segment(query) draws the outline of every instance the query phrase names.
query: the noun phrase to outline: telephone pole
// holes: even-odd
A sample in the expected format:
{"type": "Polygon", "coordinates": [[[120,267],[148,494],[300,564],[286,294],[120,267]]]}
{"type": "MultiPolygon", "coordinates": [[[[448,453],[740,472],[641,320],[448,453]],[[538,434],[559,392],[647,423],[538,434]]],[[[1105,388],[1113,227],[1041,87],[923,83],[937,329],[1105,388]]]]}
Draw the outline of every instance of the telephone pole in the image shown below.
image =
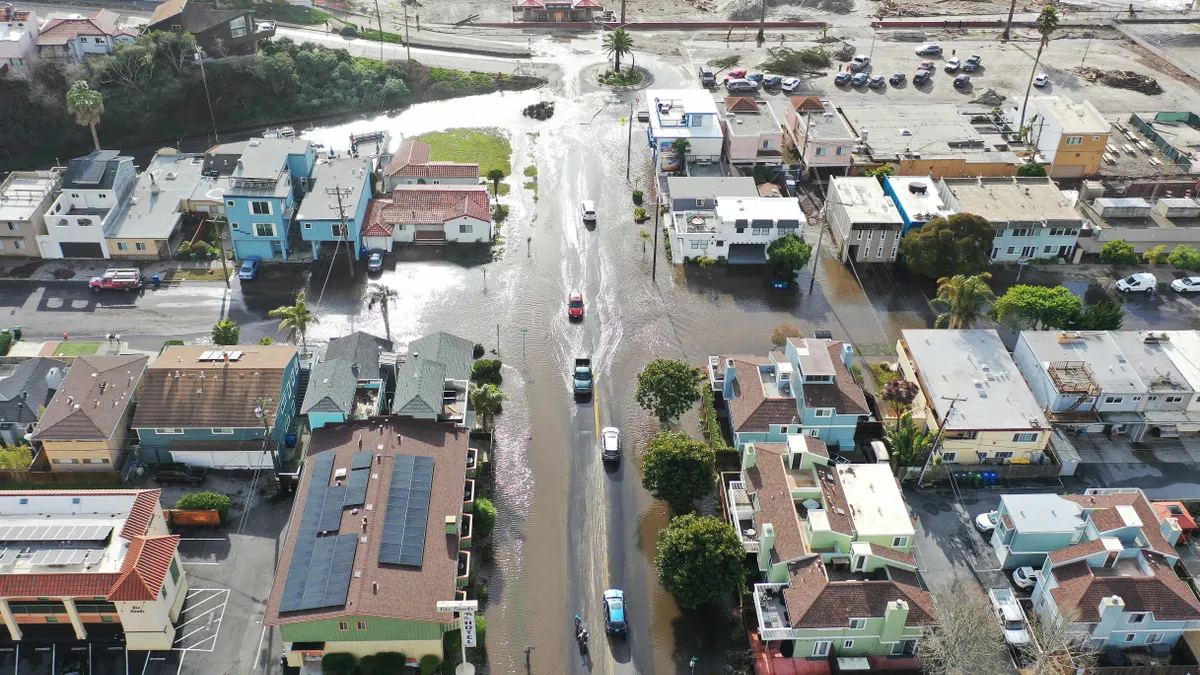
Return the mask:
{"type": "Polygon", "coordinates": [[[628,181],[630,177],[631,149],[632,130],[634,107],[634,103],[630,101],[629,114],[627,121],[628,126],[627,151],[626,181],[628,181]]]}
{"type": "Polygon", "coordinates": [[[378,0],[374,1],[377,18],[377,24],[379,33],[380,49],[380,59],[381,63],[385,63],[386,61],[384,57],[384,33],[382,29],[382,17],[380,11],[378,0]]]}
{"type": "MultiPolygon", "coordinates": [[[[348,228],[342,198],[342,190],[338,184],[334,189],[336,194],[339,216],[341,227],[341,239],[338,243],[346,242],[348,253],[348,270],[351,278],[353,278],[354,269],[353,264],[354,256],[354,252],[350,251],[348,237],[348,228]]],[[[336,248],[334,254],[336,258],[336,248]]],[[[335,263],[331,262],[331,266],[335,263]]]]}
{"type": "Polygon", "coordinates": [[[940,425],[926,461],[923,466],[917,482],[917,488],[921,487],[925,476],[932,463],[935,456],[940,453],[939,447],[944,431],[950,420],[954,408],[957,403],[968,400],[968,398],[943,396],[941,400],[946,400],[950,401],[950,405],[940,425]]]}
{"type": "Polygon", "coordinates": [[[660,227],[659,220],[661,208],[657,198],[657,191],[655,191],[656,197],[654,207],[655,213],[652,261],[652,282],[656,280],[657,257],[658,247],[657,245],[660,227]]]}
{"type": "Polygon", "coordinates": [[[820,248],[823,240],[823,235],[826,227],[825,223],[827,215],[829,180],[825,181],[823,203],[818,221],[819,231],[817,244],[812,253],[813,265],[810,280],[809,292],[811,296],[815,284],[816,270],[819,257],[820,248]]]}
{"type": "Polygon", "coordinates": [[[401,0],[404,13],[405,35],[404,43],[406,48],[406,57],[408,61],[411,61],[411,51],[409,35],[409,23],[407,11],[407,0],[401,0]]]}

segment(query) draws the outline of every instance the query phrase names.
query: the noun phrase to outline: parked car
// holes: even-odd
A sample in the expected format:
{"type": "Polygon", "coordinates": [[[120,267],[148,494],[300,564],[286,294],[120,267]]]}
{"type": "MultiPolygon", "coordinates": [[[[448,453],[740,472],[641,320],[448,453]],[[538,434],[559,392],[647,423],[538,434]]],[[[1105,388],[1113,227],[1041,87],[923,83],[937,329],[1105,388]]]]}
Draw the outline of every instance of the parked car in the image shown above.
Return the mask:
{"type": "Polygon", "coordinates": [[[268,32],[276,30],[276,25],[274,21],[263,21],[261,22],[255,22],[255,32],[268,32]]]}
{"type": "Polygon", "coordinates": [[[944,70],[949,73],[958,70],[961,66],[961,60],[957,57],[953,57],[947,61],[944,67],[944,70]]]}
{"type": "Polygon", "coordinates": [[[856,55],[849,64],[848,67],[851,72],[858,72],[868,70],[871,62],[871,57],[864,55],[856,55]]]}
{"type": "Polygon", "coordinates": [[[1200,292],[1200,275],[1173,280],[1170,285],[1171,289],[1180,293],[1189,293],[1200,292]]]}
{"type": "Polygon", "coordinates": [[[860,72],[853,75],[851,81],[851,85],[854,87],[859,87],[863,86],[867,84],[869,80],[869,76],[865,73],[860,72]]]}
{"type": "Polygon", "coordinates": [[[727,71],[723,79],[724,83],[734,79],[745,79],[747,72],[745,69],[733,69],[728,71],[727,71]]]}
{"type": "Polygon", "coordinates": [[[984,535],[989,535],[995,528],[998,519],[998,515],[996,511],[982,513],[976,516],[974,521],[976,529],[984,535]]]}
{"type": "Polygon", "coordinates": [[[750,73],[744,78],[754,82],[762,86],[764,78],[764,74],[759,72],[753,72],[755,73],[750,73]]]}
{"type": "Polygon", "coordinates": [[[931,71],[935,68],[935,62],[931,60],[924,60],[918,63],[918,70],[922,70],[931,71]]]}
{"type": "Polygon", "coordinates": [[[930,81],[931,79],[931,70],[918,70],[914,76],[912,82],[914,86],[920,86],[930,81]]]}
{"type": "Polygon", "coordinates": [[[602,460],[606,462],[613,461],[619,462],[621,458],[620,441],[620,436],[618,428],[614,427],[605,427],[601,432],[601,450],[602,460]]]}
{"type": "Polygon", "coordinates": [[[904,83],[907,79],[905,74],[897,72],[892,74],[888,81],[893,86],[898,86],[904,83]]]}
{"type": "Polygon", "coordinates": [[[1033,86],[1040,88],[1044,87],[1049,84],[1050,81],[1048,75],[1044,73],[1041,73],[1036,76],[1033,81],[1033,86]]]}
{"type": "Polygon", "coordinates": [[[709,68],[705,66],[701,66],[698,71],[699,78],[703,87],[712,87],[716,85],[716,77],[714,72],[709,68]]]}
{"type": "Polygon", "coordinates": [[[247,256],[243,261],[238,271],[238,278],[241,280],[251,280],[255,279],[259,269],[261,261],[260,256],[247,256]]]}
{"type": "Polygon", "coordinates": [[[609,635],[620,636],[626,636],[628,629],[626,619],[624,591],[616,589],[608,589],[604,593],[605,630],[609,635]]]}
{"type": "Polygon", "coordinates": [[[768,74],[762,77],[761,84],[764,88],[776,88],[781,86],[783,78],[780,75],[768,74]]]}
{"type": "Polygon", "coordinates": [[[1141,273],[1135,273],[1127,277],[1116,282],[1116,287],[1120,293],[1144,293],[1149,296],[1153,293],[1157,286],[1157,279],[1152,273],[1145,272],[1141,273]]]}
{"type": "Polygon", "coordinates": [[[981,56],[977,55],[971,55],[966,60],[963,65],[964,72],[972,72],[978,69],[982,64],[981,56]]]}
{"type": "Polygon", "coordinates": [[[782,79],[782,88],[784,92],[791,93],[796,91],[802,83],[801,79],[794,77],[790,77],[782,79]]]}
{"type": "Polygon", "coordinates": [[[873,89],[878,89],[886,87],[886,81],[883,75],[877,75],[870,78],[868,82],[868,86],[873,89]]]}
{"type": "Polygon", "coordinates": [[[368,258],[367,270],[372,273],[383,271],[385,252],[377,249],[370,252],[368,258]]]}
{"type": "Polygon", "coordinates": [[[589,200],[585,200],[581,202],[581,207],[582,219],[585,221],[595,221],[597,217],[594,201],[589,200]]]}
{"type": "Polygon", "coordinates": [[[964,74],[954,77],[953,86],[957,89],[965,89],[971,86],[970,76],[964,74]]]}
{"type": "Polygon", "coordinates": [[[737,79],[726,81],[725,86],[729,93],[753,93],[758,91],[759,85],[756,81],[748,79],[737,79]]]}
{"type": "Polygon", "coordinates": [[[1041,581],[1040,571],[1030,566],[1025,566],[1014,570],[1012,577],[1015,584],[1022,589],[1032,589],[1041,581]]]}
{"type": "Polygon", "coordinates": [[[936,56],[941,55],[943,51],[939,44],[935,43],[926,43],[916,48],[915,53],[920,56],[936,56]]]}
{"type": "Polygon", "coordinates": [[[852,78],[851,74],[847,72],[839,72],[835,77],[835,85],[842,86],[849,84],[852,78]]]}
{"type": "Polygon", "coordinates": [[[1024,613],[1021,608],[1012,590],[1008,588],[990,589],[988,594],[1001,624],[1006,642],[1014,646],[1020,646],[1029,642],[1029,635],[1024,613]]]}
{"type": "Polygon", "coordinates": [[[206,479],[206,473],[203,469],[180,463],[168,463],[158,465],[155,470],[154,480],[158,485],[181,484],[188,484],[194,486],[200,486],[206,479]]]}
{"type": "Polygon", "coordinates": [[[584,300],[581,292],[577,291],[571,291],[568,296],[568,313],[569,319],[582,319],[584,316],[584,300]]]}

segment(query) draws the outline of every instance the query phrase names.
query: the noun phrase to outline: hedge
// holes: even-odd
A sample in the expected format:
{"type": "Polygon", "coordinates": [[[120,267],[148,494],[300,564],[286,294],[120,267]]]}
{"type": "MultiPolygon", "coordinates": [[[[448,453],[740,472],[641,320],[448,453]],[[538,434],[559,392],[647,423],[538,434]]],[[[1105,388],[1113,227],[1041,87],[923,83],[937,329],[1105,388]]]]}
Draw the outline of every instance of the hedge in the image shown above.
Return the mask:
{"type": "Polygon", "coordinates": [[[323,675],[355,675],[356,659],[354,655],[349,653],[328,653],[323,656],[321,664],[321,671],[323,675]]]}
{"type": "Polygon", "coordinates": [[[382,675],[392,675],[403,671],[407,662],[407,658],[405,654],[398,652],[381,652],[375,655],[378,672],[382,675]]]}
{"type": "Polygon", "coordinates": [[[715,407],[715,396],[710,386],[701,387],[702,395],[702,430],[712,450],[719,456],[723,453],[733,452],[734,448],[728,445],[725,441],[718,416],[715,407]]]}
{"type": "Polygon", "coordinates": [[[472,369],[471,380],[481,384],[493,384],[500,386],[502,382],[501,368],[503,363],[498,359],[482,359],[474,362],[472,369]]]}
{"type": "Polygon", "coordinates": [[[176,503],[175,508],[179,510],[215,510],[220,512],[222,520],[224,519],[232,503],[228,496],[210,491],[204,491],[184,494],[176,503]]]}
{"type": "Polygon", "coordinates": [[[24,470],[29,469],[32,462],[32,453],[29,445],[19,445],[21,446],[0,449],[0,469],[13,469],[24,470]]]}
{"type": "Polygon", "coordinates": [[[480,497],[475,500],[472,523],[474,530],[472,537],[486,538],[492,534],[497,518],[497,511],[492,501],[488,498],[480,497]]]}
{"type": "Polygon", "coordinates": [[[441,660],[436,655],[428,654],[420,658],[419,662],[421,675],[433,675],[437,670],[441,664],[441,660]]]}

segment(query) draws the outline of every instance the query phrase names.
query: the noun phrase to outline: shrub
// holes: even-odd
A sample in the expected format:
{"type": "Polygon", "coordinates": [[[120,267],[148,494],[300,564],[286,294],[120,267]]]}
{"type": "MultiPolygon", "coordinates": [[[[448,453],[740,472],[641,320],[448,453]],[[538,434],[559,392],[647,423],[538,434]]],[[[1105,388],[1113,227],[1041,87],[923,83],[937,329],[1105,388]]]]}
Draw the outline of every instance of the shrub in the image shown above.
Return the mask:
{"type": "Polygon", "coordinates": [[[1101,263],[1122,266],[1130,266],[1137,265],[1141,259],[1135,252],[1134,246],[1123,239],[1115,239],[1104,244],[1101,250],[1100,257],[1101,263]]]}
{"type": "Polygon", "coordinates": [[[0,355],[7,355],[11,347],[13,340],[13,335],[9,331],[0,332],[0,355]]]}
{"type": "Polygon", "coordinates": [[[502,383],[502,377],[501,370],[502,362],[498,359],[482,359],[475,361],[472,367],[471,380],[481,384],[494,384],[498,386],[502,383]]]}
{"type": "Polygon", "coordinates": [[[176,248],[178,257],[186,259],[191,259],[193,256],[193,248],[191,243],[187,241],[184,241],[176,248]]]}
{"type": "Polygon", "coordinates": [[[357,675],[384,675],[387,671],[382,670],[379,666],[376,655],[365,655],[359,661],[358,666],[357,675]]]}
{"type": "Polygon", "coordinates": [[[421,675],[433,675],[441,664],[441,659],[435,655],[429,654],[424,656],[419,660],[419,664],[421,675]]]}
{"type": "Polygon", "coordinates": [[[339,34],[345,37],[352,38],[356,38],[358,35],[358,31],[354,26],[350,25],[345,25],[339,30],[339,34]]]}
{"type": "Polygon", "coordinates": [[[321,671],[323,675],[354,675],[356,663],[356,659],[353,654],[347,653],[328,653],[323,656],[321,663],[321,671]]]}
{"type": "Polygon", "coordinates": [[[641,205],[643,202],[644,194],[642,190],[632,190],[632,200],[635,205],[641,205]]]}
{"type": "Polygon", "coordinates": [[[473,350],[473,359],[479,359],[485,355],[486,351],[484,346],[479,343],[475,343],[473,350]]]}
{"type": "Polygon", "coordinates": [[[224,519],[232,503],[228,496],[210,491],[186,493],[176,503],[175,508],[181,510],[215,510],[220,512],[222,520],[224,519]]]}
{"type": "Polygon", "coordinates": [[[398,652],[392,652],[381,652],[375,655],[376,666],[380,675],[393,675],[403,672],[406,665],[407,658],[405,654],[398,652]]]}
{"type": "Polygon", "coordinates": [[[480,649],[486,646],[486,635],[487,629],[485,617],[481,614],[476,614],[475,620],[476,622],[477,645],[480,649]]]}
{"type": "Polygon", "coordinates": [[[475,503],[472,522],[474,530],[473,538],[476,536],[486,538],[492,534],[497,518],[497,511],[492,501],[485,497],[477,497],[475,503]]]}
{"type": "Polygon", "coordinates": [[[20,446],[8,448],[0,448],[0,469],[17,469],[24,470],[30,467],[32,460],[32,453],[29,445],[20,445],[20,446]]]}
{"type": "Polygon", "coordinates": [[[500,204],[493,206],[492,215],[493,220],[497,223],[503,222],[507,217],[509,210],[508,206],[500,204]]]}
{"type": "Polygon", "coordinates": [[[264,346],[269,346],[274,343],[274,339],[268,336],[261,338],[258,342],[258,344],[264,346]]]}
{"type": "Polygon", "coordinates": [[[1171,253],[1168,258],[1169,262],[1176,267],[1188,271],[1195,271],[1200,270],[1200,252],[1195,248],[1189,245],[1183,244],[1179,244],[1171,253]]]}
{"type": "Polygon", "coordinates": [[[637,206],[634,211],[635,220],[640,221],[644,221],[647,217],[647,213],[645,207],[637,206]]]}

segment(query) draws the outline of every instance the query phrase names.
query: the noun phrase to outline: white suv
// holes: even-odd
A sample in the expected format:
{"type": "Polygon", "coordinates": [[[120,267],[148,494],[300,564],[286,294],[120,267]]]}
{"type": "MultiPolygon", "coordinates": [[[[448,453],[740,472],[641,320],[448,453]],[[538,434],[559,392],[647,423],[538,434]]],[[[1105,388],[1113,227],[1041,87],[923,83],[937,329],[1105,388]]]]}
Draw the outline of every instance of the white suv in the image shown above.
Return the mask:
{"type": "Polygon", "coordinates": [[[583,200],[581,206],[583,221],[595,221],[597,216],[594,202],[590,200],[583,200]]]}

